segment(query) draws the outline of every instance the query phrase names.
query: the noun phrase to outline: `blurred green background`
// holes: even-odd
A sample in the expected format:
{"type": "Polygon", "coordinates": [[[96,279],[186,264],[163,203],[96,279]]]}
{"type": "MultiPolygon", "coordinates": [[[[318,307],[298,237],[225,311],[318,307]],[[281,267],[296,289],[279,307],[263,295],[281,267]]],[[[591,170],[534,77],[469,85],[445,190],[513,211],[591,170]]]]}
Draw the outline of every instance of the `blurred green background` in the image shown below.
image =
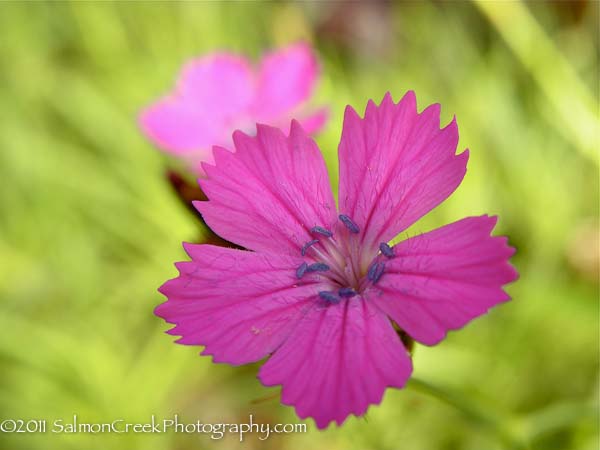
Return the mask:
{"type": "Polygon", "coordinates": [[[514,260],[522,278],[507,289],[514,298],[432,348],[417,346],[414,356],[416,381],[401,391],[388,389],[381,406],[371,407],[366,418],[350,418],[343,427],[319,432],[310,420],[307,434],[276,435],[263,442],[253,435],[240,444],[235,436],[216,441],[205,435],[159,434],[0,434],[0,449],[201,449],[205,448],[342,449],[598,449],[599,322],[598,299],[598,2],[554,2],[508,2],[310,3],[236,2],[4,3],[0,5],[0,327],[0,418],[69,418],[76,412],[82,421],[145,421],[178,413],[184,421],[245,422],[251,412],[256,422],[299,422],[292,409],[281,405],[255,378],[257,366],[238,368],[214,364],[195,347],[177,346],[164,332],[168,327],[151,312],[163,299],[155,289],[177,273],[171,263],[185,258],[179,243],[197,239],[201,229],[165,181],[164,169],[173,163],[144,140],[136,126],[138,110],[170,89],[180,67],[187,59],[215,49],[236,50],[258,58],[266,49],[300,39],[311,41],[320,53],[324,73],[314,103],[330,104],[332,119],[318,140],[334,175],[344,105],[351,104],[362,112],[369,97],[379,101],[388,89],[397,101],[407,89],[415,89],[420,109],[433,102],[441,103],[444,124],[457,114],[462,147],[472,149],[466,180],[452,197],[412,230],[417,233],[468,215],[491,213],[501,216],[497,232],[509,235],[518,252],[514,260]]]}

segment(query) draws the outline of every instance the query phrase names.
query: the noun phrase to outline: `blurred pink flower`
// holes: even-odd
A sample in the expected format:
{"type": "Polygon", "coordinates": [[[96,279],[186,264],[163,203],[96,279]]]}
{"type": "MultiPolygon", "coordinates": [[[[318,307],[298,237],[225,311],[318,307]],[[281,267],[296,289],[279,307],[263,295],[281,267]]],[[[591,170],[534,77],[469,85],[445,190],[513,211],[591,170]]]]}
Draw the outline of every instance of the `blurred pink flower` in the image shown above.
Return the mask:
{"type": "Polygon", "coordinates": [[[214,53],[192,61],[184,66],[174,91],[150,106],[141,113],[139,120],[142,130],[158,147],[191,163],[193,168],[202,173],[201,162],[214,162],[211,147],[215,145],[231,148],[231,133],[238,128],[252,135],[256,122],[267,123],[286,131],[292,118],[298,118],[309,134],[317,131],[326,123],[327,113],[325,107],[308,113],[303,108],[303,104],[311,97],[319,75],[319,67],[313,51],[307,44],[298,43],[265,55],[256,70],[244,56],[231,53],[214,53]]]}
{"type": "Polygon", "coordinates": [[[346,110],[339,152],[340,169],[338,214],[323,158],[317,146],[294,120],[289,138],[276,128],[259,125],[256,138],[237,131],[234,135],[235,153],[215,147],[215,165],[203,164],[208,178],[199,181],[209,200],[194,203],[210,227],[221,236],[244,247],[249,251],[205,245],[183,244],[192,261],[176,263],[180,275],[159,288],[168,299],[154,313],[176,326],[168,333],[180,336],[180,344],[205,346],[202,354],[213,355],[213,361],[241,365],[269,358],[258,373],[264,386],[282,385],[282,403],[294,406],[300,418],[313,417],[320,429],[334,421],[340,424],[351,414],[363,415],[370,404],[379,404],[387,387],[403,388],[412,371],[411,358],[392,325],[391,319],[410,337],[426,345],[438,344],[448,331],[460,328],[496,304],[510,300],[502,287],[518,277],[508,260],[514,254],[505,237],[491,237],[497,219],[486,215],[466,218],[391,246],[388,242],[446,199],[464,179],[469,151],[455,155],[459,135],[455,119],[440,131],[440,105],[433,105],[418,114],[414,92],[408,92],[397,105],[388,93],[378,107],[371,101],[362,120],[350,106],[346,110]]]}

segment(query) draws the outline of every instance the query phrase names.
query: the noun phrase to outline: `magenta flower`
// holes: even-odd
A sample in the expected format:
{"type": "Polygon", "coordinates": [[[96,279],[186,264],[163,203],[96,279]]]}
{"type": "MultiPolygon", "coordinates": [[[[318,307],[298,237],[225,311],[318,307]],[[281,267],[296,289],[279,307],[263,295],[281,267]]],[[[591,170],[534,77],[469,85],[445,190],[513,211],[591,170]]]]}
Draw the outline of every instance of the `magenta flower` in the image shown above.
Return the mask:
{"type": "MultiPolygon", "coordinates": [[[[213,162],[211,147],[215,145],[231,148],[231,134],[237,128],[253,134],[255,123],[266,123],[281,128],[286,132],[292,117],[302,116],[304,104],[311,96],[317,80],[319,70],[316,58],[308,44],[299,43],[265,55],[256,71],[245,57],[230,53],[214,53],[188,63],[183,69],[174,92],[163,98],[142,112],[139,119],[142,130],[160,148],[187,161],[193,168],[202,173],[201,162],[213,162]]],[[[308,133],[317,132],[324,124],[327,118],[326,109],[320,109],[304,117],[300,122],[308,133]]]]}
{"type": "Polygon", "coordinates": [[[156,314],[176,326],[168,333],[180,336],[179,343],[206,346],[201,354],[213,355],[213,361],[241,365],[268,358],[258,375],[265,386],[282,385],[282,403],[294,406],[300,418],[313,417],[320,429],[335,421],[340,425],[349,414],[363,415],[370,404],[379,404],[387,386],[402,388],[412,372],[411,359],[390,321],[418,342],[431,346],[441,341],[449,330],[458,329],[496,304],[510,299],[501,286],[518,278],[508,260],[514,252],[504,237],[490,237],[497,218],[487,216],[469,217],[390,246],[388,242],[448,197],[465,176],[468,151],[455,155],[458,135],[456,120],[439,130],[440,105],[433,105],[418,114],[414,92],[408,92],[397,105],[388,93],[378,107],[370,100],[363,120],[350,106],[346,110],[339,152],[340,173],[338,214],[323,158],[317,146],[294,120],[289,138],[278,129],[259,124],[256,138],[237,131],[233,137],[236,153],[215,147],[215,165],[203,165],[208,178],[199,182],[210,200],[194,204],[211,228],[221,236],[250,250],[246,251],[206,245],[183,244],[192,261],[177,263],[180,276],[165,283],[160,290],[169,300],[156,308],[156,314]]]}

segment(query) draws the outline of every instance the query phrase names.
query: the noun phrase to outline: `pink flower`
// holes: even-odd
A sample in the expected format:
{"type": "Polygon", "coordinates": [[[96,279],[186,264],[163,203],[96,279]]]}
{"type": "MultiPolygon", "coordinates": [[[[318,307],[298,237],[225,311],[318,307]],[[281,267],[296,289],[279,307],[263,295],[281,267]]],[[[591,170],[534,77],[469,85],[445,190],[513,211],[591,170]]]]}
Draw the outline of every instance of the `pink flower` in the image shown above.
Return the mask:
{"type": "MultiPolygon", "coordinates": [[[[215,145],[231,148],[231,133],[238,128],[252,134],[256,122],[266,123],[283,129],[289,125],[291,118],[302,114],[302,106],[311,96],[317,80],[319,70],[315,55],[307,44],[300,43],[265,55],[256,71],[244,56],[228,53],[214,53],[188,63],[183,69],[174,92],[163,98],[143,111],[139,119],[142,130],[157,146],[170,153],[185,160],[202,174],[201,162],[213,162],[211,147],[215,145]]],[[[324,124],[327,118],[326,109],[320,109],[304,117],[301,122],[308,133],[317,132],[324,124]]]]}
{"type": "Polygon", "coordinates": [[[215,165],[203,165],[208,178],[199,182],[209,200],[194,204],[211,228],[221,236],[250,250],[246,251],[206,245],[183,244],[192,261],[176,263],[180,276],[165,283],[160,290],[169,300],[156,308],[156,314],[176,326],[168,333],[180,336],[179,343],[206,346],[201,354],[213,355],[213,360],[238,366],[268,358],[258,374],[265,386],[282,385],[282,403],[294,406],[300,418],[313,417],[320,429],[335,421],[340,425],[349,414],[363,415],[370,404],[379,404],[387,386],[402,388],[412,372],[411,359],[393,327],[390,319],[412,338],[426,345],[438,344],[450,330],[458,329],[496,304],[510,300],[501,287],[518,277],[508,260],[514,252],[504,237],[491,237],[497,219],[486,215],[467,218],[389,246],[388,242],[448,197],[465,176],[468,151],[455,155],[458,135],[456,120],[439,130],[440,105],[433,105],[418,114],[414,92],[408,92],[397,105],[388,93],[378,107],[371,101],[362,120],[350,106],[346,110],[339,152],[340,174],[338,214],[323,158],[317,146],[294,120],[289,138],[278,129],[259,124],[256,138],[237,131],[233,137],[236,153],[215,147],[215,165]]]}

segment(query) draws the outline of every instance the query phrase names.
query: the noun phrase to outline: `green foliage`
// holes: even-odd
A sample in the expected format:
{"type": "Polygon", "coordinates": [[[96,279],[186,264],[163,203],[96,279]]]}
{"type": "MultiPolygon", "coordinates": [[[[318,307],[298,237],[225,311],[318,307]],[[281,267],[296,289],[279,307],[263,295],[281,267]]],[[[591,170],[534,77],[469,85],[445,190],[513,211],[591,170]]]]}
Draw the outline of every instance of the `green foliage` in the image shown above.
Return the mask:
{"type": "Polygon", "coordinates": [[[264,49],[300,38],[312,40],[322,55],[323,77],[315,102],[331,104],[330,126],[317,138],[336,181],[336,152],[344,106],[349,103],[361,111],[369,98],[379,101],[388,89],[397,101],[408,88],[416,91],[420,109],[432,102],[442,103],[444,124],[456,113],[461,133],[460,147],[472,149],[466,181],[447,202],[407,232],[411,235],[468,215],[488,213],[500,215],[498,232],[509,235],[518,252],[514,260],[522,278],[508,289],[514,301],[497,308],[434,348],[417,346],[414,357],[415,379],[404,391],[389,390],[381,406],[370,408],[367,418],[350,418],[344,426],[319,433],[310,421],[307,434],[279,435],[262,442],[255,436],[238,445],[234,437],[214,442],[210,437],[178,434],[98,435],[0,434],[0,449],[175,449],[246,446],[250,448],[402,449],[597,449],[598,397],[598,268],[581,254],[597,245],[598,233],[598,3],[590,2],[579,16],[573,5],[534,3],[526,7],[517,2],[346,4],[327,3],[147,2],[3,3],[0,7],[0,215],[0,418],[66,418],[78,413],[82,420],[101,422],[122,418],[132,422],[178,414],[190,420],[243,423],[251,412],[260,422],[298,422],[294,413],[274,400],[253,401],[271,393],[255,380],[256,367],[240,368],[212,364],[209,357],[197,358],[199,349],[174,345],[166,327],[151,311],[163,300],[155,288],[176,273],[171,262],[184,259],[180,242],[196,240],[203,230],[177,200],[164,179],[164,168],[171,163],[144,140],[136,126],[138,110],[169,89],[181,64],[189,58],[219,48],[243,51],[257,58],[264,49]]]}

